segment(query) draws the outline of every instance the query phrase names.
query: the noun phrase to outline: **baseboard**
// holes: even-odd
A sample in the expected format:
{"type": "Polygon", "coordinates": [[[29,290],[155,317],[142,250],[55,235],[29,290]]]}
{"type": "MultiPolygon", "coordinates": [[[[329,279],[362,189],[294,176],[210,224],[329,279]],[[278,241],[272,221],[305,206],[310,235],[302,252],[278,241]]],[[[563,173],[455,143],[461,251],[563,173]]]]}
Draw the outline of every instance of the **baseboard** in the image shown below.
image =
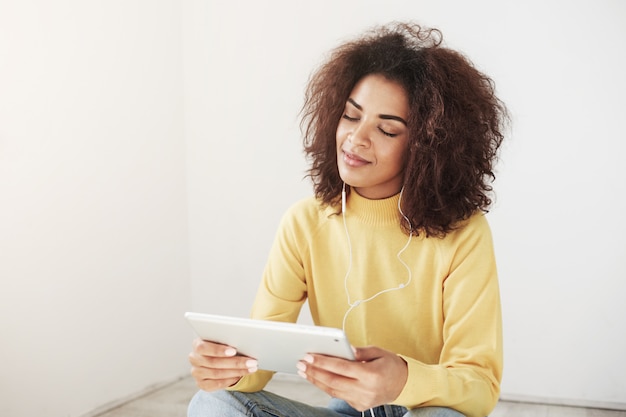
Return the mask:
{"type": "Polygon", "coordinates": [[[586,408],[601,409],[611,410],[626,411],[626,403],[613,402],[597,401],[573,399],[542,397],[521,395],[517,394],[509,394],[503,393],[500,397],[501,401],[535,404],[541,404],[562,406],[586,408]]]}
{"type": "Polygon", "coordinates": [[[185,374],[167,381],[156,383],[148,386],[144,389],[124,397],[107,403],[94,409],[87,413],[80,416],[81,417],[96,417],[102,414],[110,411],[132,401],[174,384],[190,376],[189,374],[185,374]]]}

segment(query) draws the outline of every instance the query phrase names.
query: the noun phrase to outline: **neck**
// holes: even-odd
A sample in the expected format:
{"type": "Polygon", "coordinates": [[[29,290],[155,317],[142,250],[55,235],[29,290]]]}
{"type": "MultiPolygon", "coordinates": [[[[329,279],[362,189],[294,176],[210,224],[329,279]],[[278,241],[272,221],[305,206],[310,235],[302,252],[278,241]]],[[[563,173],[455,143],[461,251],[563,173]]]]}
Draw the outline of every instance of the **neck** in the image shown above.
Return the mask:
{"type": "Polygon", "coordinates": [[[347,196],[345,209],[346,215],[374,225],[398,224],[400,216],[398,209],[398,202],[400,197],[399,193],[390,197],[382,199],[369,199],[360,195],[356,191],[347,196]]]}

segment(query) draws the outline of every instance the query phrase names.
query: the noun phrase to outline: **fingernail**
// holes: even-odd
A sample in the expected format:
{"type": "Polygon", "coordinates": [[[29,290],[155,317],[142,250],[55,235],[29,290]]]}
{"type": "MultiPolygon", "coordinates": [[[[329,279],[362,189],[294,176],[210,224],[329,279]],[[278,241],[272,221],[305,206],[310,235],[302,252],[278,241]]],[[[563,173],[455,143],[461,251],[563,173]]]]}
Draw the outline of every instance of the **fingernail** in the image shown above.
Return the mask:
{"type": "Polygon", "coordinates": [[[300,371],[304,372],[306,369],[306,365],[304,363],[300,362],[298,362],[296,366],[296,368],[300,371]]]}
{"type": "Polygon", "coordinates": [[[301,371],[298,371],[298,375],[303,378],[306,379],[307,377],[305,373],[301,371]]]}
{"type": "Polygon", "coordinates": [[[251,368],[256,368],[258,365],[258,361],[254,359],[248,359],[245,363],[246,367],[251,368]]]}
{"type": "Polygon", "coordinates": [[[237,353],[236,349],[230,347],[226,349],[224,353],[227,356],[235,356],[237,353]]]}
{"type": "Polygon", "coordinates": [[[313,363],[313,357],[310,355],[308,354],[304,356],[303,360],[308,363],[311,364],[313,363]]]}

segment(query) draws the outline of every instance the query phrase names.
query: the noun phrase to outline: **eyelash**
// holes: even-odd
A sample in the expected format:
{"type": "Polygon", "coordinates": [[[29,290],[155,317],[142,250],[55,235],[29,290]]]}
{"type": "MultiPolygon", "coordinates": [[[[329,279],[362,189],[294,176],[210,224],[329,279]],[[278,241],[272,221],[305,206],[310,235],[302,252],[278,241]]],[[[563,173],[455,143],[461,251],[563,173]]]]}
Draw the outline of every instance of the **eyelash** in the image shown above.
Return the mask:
{"type": "MultiPolygon", "coordinates": [[[[397,134],[394,134],[387,132],[379,127],[378,130],[383,134],[388,137],[392,138],[398,136],[397,134]]],[[[344,114],[343,117],[346,120],[351,122],[355,122],[359,120],[358,118],[354,118],[349,116],[346,114],[344,114]]]]}

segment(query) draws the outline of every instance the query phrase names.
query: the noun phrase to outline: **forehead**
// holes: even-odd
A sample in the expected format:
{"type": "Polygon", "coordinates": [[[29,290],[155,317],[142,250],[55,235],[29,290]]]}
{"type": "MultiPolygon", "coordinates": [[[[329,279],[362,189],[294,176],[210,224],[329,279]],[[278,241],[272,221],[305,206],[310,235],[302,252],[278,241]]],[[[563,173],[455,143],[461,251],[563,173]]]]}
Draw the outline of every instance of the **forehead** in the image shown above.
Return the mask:
{"type": "Polygon", "coordinates": [[[408,96],[402,85],[383,76],[378,74],[372,74],[364,77],[355,85],[349,97],[356,102],[365,111],[387,114],[393,114],[402,117],[406,117],[408,113],[408,96]]]}

